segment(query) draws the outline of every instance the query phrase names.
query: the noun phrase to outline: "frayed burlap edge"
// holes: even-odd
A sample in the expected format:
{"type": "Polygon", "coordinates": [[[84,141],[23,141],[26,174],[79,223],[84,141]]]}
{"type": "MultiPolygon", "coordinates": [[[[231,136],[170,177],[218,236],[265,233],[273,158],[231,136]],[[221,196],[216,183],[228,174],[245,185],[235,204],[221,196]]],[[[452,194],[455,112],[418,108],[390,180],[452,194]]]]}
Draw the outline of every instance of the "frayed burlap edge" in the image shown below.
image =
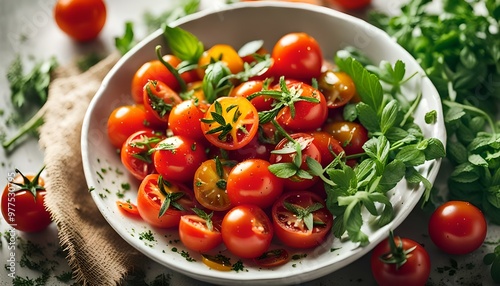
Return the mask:
{"type": "Polygon", "coordinates": [[[134,270],[135,266],[143,263],[144,256],[127,244],[109,225],[98,210],[89,193],[83,172],[80,143],[82,122],[87,108],[92,98],[101,84],[103,78],[119,58],[119,54],[114,53],[84,73],[55,79],[50,85],[48,102],[43,106],[44,122],[40,129],[40,144],[44,153],[44,163],[46,167],[46,187],[48,191],[45,200],[45,204],[58,228],[58,234],[62,248],[68,252],[67,260],[73,271],[74,279],[83,285],[118,285],[128,273],[134,270]]]}

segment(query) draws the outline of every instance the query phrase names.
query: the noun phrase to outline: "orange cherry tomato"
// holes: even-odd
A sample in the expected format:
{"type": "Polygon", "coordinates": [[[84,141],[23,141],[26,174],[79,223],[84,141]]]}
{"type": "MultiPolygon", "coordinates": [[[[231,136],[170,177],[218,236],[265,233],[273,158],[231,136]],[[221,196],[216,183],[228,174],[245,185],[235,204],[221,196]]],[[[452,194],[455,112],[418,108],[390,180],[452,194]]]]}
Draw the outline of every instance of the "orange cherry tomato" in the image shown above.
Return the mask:
{"type": "Polygon", "coordinates": [[[213,46],[209,49],[204,52],[200,58],[198,62],[198,75],[200,78],[204,78],[206,66],[215,61],[221,61],[225,63],[229,69],[233,74],[243,71],[243,59],[239,56],[237,52],[232,46],[224,44],[218,44],[213,46]]]}
{"type": "Polygon", "coordinates": [[[107,16],[106,7],[103,0],[58,0],[55,5],[54,12],[54,17],[57,24],[61,30],[75,40],[83,42],[93,40],[98,36],[105,24],[107,16]]]}

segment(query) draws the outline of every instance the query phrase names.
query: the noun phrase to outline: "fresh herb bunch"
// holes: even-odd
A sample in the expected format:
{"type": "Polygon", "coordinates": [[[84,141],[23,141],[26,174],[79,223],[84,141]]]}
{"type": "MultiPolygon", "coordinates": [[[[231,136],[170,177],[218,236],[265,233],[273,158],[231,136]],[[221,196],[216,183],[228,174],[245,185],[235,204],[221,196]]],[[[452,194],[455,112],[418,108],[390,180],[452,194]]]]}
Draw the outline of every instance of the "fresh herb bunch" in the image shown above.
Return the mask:
{"type": "MultiPolygon", "coordinates": [[[[401,61],[397,61],[394,66],[384,61],[377,67],[370,65],[372,71],[367,70],[358,60],[353,58],[351,52],[344,50],[338,52],[335,61],[339,70],[347,73],[353,80],[362,101],[350,107],[349,118],[359,120],[370,133],[370,138],[363,147],[365,153],[360,163],[353,168],[338,160],[325,169],[329,180],[324,180],[327,193],[327,207],[335,217],[333,232],[336,237],[341,237],[346,231],[351,241],[366,245],[369,241],[369,237],[360,230],[363,224],[362,209],[366,209],[377,221],[378,225],[382,226],[390,222],[394,215],[393,207],[387,195],[404,177],[410,185],[423,183],[425,189],[424,197],[429,198],[432,185],[427,179],[418,172],[416,168],[429,160],[439,159],[445,156],[444,143],[435,138],[425,138],[419,126],[413,122],[413,113],[420,100],[421,93],[414,99],[410,101],[406,99],[402,102],[397,99],[397,95],[401,95],[401,85],[415,75],[405,78],[405,64],[401,61]],[[383,206],[381,210],[377,209],[376,204],[383,206]]],[[[316,176],[323,172],[312,164],[308,162],[316,176]]]]}
{"type": "Polygon", "coordinates": [[[500,95],[500,40],[499,32],[500,6],[499,0],[443,0],[443,13],[433,15],[427,11],[430,0],[415,0],[402,7],[400,15],[390,16],[376,11],[370,15],[371,22],[388,32],[392,36],[417,59],[438,90],[442,99],[445,116],[445,123],[448,135],[447,157],[454,167],[448,181],[449,199],[468,201],[481,208],[492,223],[500,224],[500,122],[497,117],[498,102],[500,95]]]}

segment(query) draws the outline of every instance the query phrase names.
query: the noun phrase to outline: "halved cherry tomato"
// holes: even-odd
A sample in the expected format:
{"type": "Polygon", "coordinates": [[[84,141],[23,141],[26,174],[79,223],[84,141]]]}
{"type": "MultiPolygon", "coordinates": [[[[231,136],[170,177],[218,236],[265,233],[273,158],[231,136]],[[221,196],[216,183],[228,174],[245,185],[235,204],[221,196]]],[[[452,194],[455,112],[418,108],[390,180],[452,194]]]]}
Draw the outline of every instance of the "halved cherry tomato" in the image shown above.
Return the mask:
{"type": "Polygon", "coordinates": [[[448,201],[440,206],[434,211],[429,220],[428,229],[429,235],[431,239],[437,247],[447,253],[459,255],[469,253],[479,248],[483,243],[486,237],[487,231],[487,224],[483,214],[477,207],[468,202],[462,201],[448,201]]]}
{"type": "Polygon", "coordinates": [[[123,105],[125,106],[120,106],[114,109],[108,118],[107,127],[107,131],[109,140],[114,147],[120,149],[129,136],[138,131],[151,129],[143,105],[123,105]]]}
{"type": "Polygon", "coordinates": [[[337,139],[345,151],[346,155],[350,155],[364,153],[363,145],[368,139],[368,133],[365,127],[359,123],[353,122],[341,121],[343,122],[332,122],[325,124],[322,128],[322,130],[330,134],[337,139]]]}
{"type": "Polygon", "coordinates": [[[197,141],[205,141],[206,139],[201,128],[201,124],[200,123],[205,114],[206,110],[208,110],[209,105],[203,102],[193,99],[183,101],[173,107],[169,115],[168,122],[168,126],[174,135],[180,135],[188,137],[193,139],[197,141]]]}
{"type": "MultiPolygon", "coordinates": [[[[292,94],[297,93],[302,98],[313,98],[319,102],[312,102],[304,100],[295,101],[293,104],[294,109],[293,112],[289,105],[287,105],[279,111],[276,117],[277,122],[287,131],[292,132],[300,132],[316,130],[324,124],[328,116],[328,110],[326,100],[322,93],[308,84],[301,82],[291,81],[286,84],[288,91],[292,94]]],[[[282,90],[279,84],[272,88],[276,90],[282,90]]]]}
{"type": "Polygon", "coordinates": [[[330,108],[337,108],[346,105],[353,98],[356,93],[356,88],[353,81],[349,75],[343,72],[337,72],[332,70],[328,70],[323,72],[318,80],[318,88],[322,93],[325,97],[327,101],[327,106],[330,108]]]}
{"type": "Polygon", "coordinates": [[[168,122],[170,112],[175,105],[179,104],[183,101],[178,94],[164,83],[160,81],[156,80],[151,80],[144,86],[143,97],[143,101],[145,108],[146,113],[150,113],[153,116],[160,121],[164,122],[168,122]]]}
{"type": "MultiPolygon", "coordinates": [[[[151,80],[156,80],[160,81],[164,83],[173,90],[176,91],[179,89],[180,85],[175,77],[160,60],[156,59],[157,60],[152,60],[145,63],[136,71],[132,80],[131,87],[132,97],[135,103],[143,103],[144,98],[143,93],[144,86],[151,80]]],[[[164,55],[162,59],[171,65],[171,66],[176,67],[181,63],[180,59],[173,55],[164,55]]]]}
{"type": "Polygon", "coordinates": [[[168,228],[178,226],[182,215],[184,215],[192,213],[191,209],[197,207],[197,204],[192,191],[182,184],[164,180],[160,174],[150,174],[143,179],[139,187],[137,198],[137,207],[140,214],[144,221],[155,227],[164,228],[168,228]]]}
{"type": "MultiPolygon", "coordinates": [[[[220,232],[220,226],[221,220],[209,218],[203,218],[198,215],[182,215],[179,225],[179,237],[184,246],[195,251],[203,252],[208,251],[213,249],[222,243],[222,236],[220,232]],[[210,225],[207,224],[207,219],[210,219],[210,225]]],[[[209,216],[205,213],[207,217],[209,216]]]]}
{"type": "Polygon", "coordinates": [[[197,200],[201,205],[208,209],[215,211],[226,211],[232,206],[226,191],[227,182],[228,176],[232,168],[230,162],[216,158],[204,161],[197,169],[194,175],[193,184],[194,193],[197,200]]]}
{"type": "Polygon", "coordinates": [[[321,49],[318,42],[313,37],[306,33],[298,32],[294,32],[285,35],[276,42],[272,51],[272,58],[274,59],[274,63],[272,69],[273,74],[278,77],[283,76],[288,79],[295,79],[310,82],[312,78],[320,78],[323,61],[323,57],[321,49]]]}
{"type": "Polygon", "coordinates": [[[131,135],[124,143],[121,149],[120,155],[122,163],[126,168],[136,179],[141,180],[147,175],[155,172],[151,151],[159,142],[163,140],[166,136],[152,130],[140,130],[131,135]]]}
{"type": "Polygon", "coordinates": [[[210,106],[201,122],[201,127],[208,141],[217,147],[228,150],[234,150],[242,147],[248,144],[256,134],[259,126],[259,115],[257,111],[250,101],[242,97],[220,97],[210,106]]]}
{"type": "Polygon", "coordinates": [[[45,188],[45,181],[42,174],[43,168],[35,175],[25,175],[16,169],[15,172],[10,172],[8,182],[3,191],[1,199],[1,212],[6,222],[15,229],[26,232],[39,232],[47,228],[51,223],[51,217],[44,204],[45,197],[47,192],[45,188]]]}
{"type": "Polygon", "coordinates": [[[317,246],[321,244],[328,233],[329,233],[333,223],[332,215],[325,206],[324,200],[314,193],[306,191],[298,191],[284,194],[273,204],[272,213],[274,230],[276,235],[285,245],[296,248],[309,248],[317,246]]]}
{"type": "Polygon", "coordinates": [[[229,258],[225,256],[221,255],[216,255],[202,254],[202,262],[206,265],[211,269],[217,270],[220,271],[231,271],[232,269],[232,265],[229,258]]]}
{"type": "Polygon", "coordinates": [[[156,145],[153,156],[153,160],[156,171],[160,174],[167,180],[172,180],[180,182],[192,182],[193,177],[199,165],[207,159],[203,145],[190,138],[183,136],[174,135],[163,140],[156,145]]]}
{"type": "Polygon", "coordinates": [[[117,206],[120,211],[125,214],[133,217],[140,218],[139,210],[138,210],[137,206],[129,201],[123,201],[119,200],[115,202],[117,206]]]}
{"type": "Polygon", "coordinates": [[[275,249],[267,251],[265,253],[258,257],[253,260],[259,265],[259,266],[268,268],[275,267],[286,264],[291,258],[288,253],[288,251],[282,248],[278,248],[280,249],[275,249]]]}
{"type": "MultiPolygon", "coordinates": [[[[265,87],[265,82],[262,80],[251,80],[242,83],[237,86],[231,91],[230,96],[237,97],[247,97],[257,92],[262,91],[265,87]]],[[[271,97],[263,95],[254,98],[249,101],[256,107],[257,111],[261,111],[270,110],[274,101],[271,97]]]]}
{"type": "MultiPolygon", "coordinates": [[[[321,163],[321,154],[319,150],[313,142],[315,138],[311,135],[306,133],[295,133],[290,135],[292,139],[293,139],[301,145],[301,150],[302,160],[300,168],[305,171],[309,170],[309,168],[306,161],[308,157],[321,163]]],[[[271,164],[284,163],[293,163],[297,153],[294,144],[284,137],[276,146],[275,149],[271,154],[269,161],[271,164]],[[276,153],[277,150],[280,153],[276,153]]],[[[300,177],[296,175],[294,175],[284,180],[285,191],[305,190],[313,185],[318,181],[318,177],[314,176],[310,179],[300,177]]]]}
{"type": "Polygon", "coordinates": [[[198,75],[200,78],[204,78],[206,66],[213,62],[221,61],[226,64],[230,71],[234,74],[241,72],[243,69],[243,61],[236,51],[232,46],[224,44],[216,44],[209,49],[205,51],[199,59],[198,64],[198,75]]]}
{"type": "Polygon", "coordinates": [[[271,221],[263,210],[257,206],[253,205],[239,205],[229,210],[224,217],[222,223],[221,230],[223,241],[230,252],[242,258],[255,258],[260,256],[267,251],[271,243],[273,236],[273,227],[271,221]]]}
{"type": "Polygon", "coordinates": [[[231,171],[227,179],[227,193],[232,205],[251,204],[256,205],[264,209],[271,206],[274,202],[281,194],[284,187],[284,183],[283,179],[279,178],[271,172],[268,168],[270,164],[268,160],[254,159],[248,159],[237,164],[231,171]]]}
{"type": "Polygon", "coordinates": [[[95,39],[100,33],[106,22],[107,14],[105,1],[101,0],[58,0],[54,7],[54,17],[56,22],[60,29],[72,38],[78,41],[86,42],[95,39]]]}

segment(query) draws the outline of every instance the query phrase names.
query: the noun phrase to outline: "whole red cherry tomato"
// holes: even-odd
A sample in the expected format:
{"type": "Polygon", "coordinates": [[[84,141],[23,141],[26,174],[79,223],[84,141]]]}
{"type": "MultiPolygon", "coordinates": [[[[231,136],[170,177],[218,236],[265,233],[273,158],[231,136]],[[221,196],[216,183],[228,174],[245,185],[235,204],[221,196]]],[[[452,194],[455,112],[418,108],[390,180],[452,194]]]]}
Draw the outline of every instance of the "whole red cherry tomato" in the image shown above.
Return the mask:
{"type": "Polygon", "coordinates": [[[224,217],[222,223],[221,230],[223,241],[230,252],[242,258],[255,258],[260,256],[267,251],[271,243],[273,236],[273,229],[272,224],[269,218],[263,210],[257,206],[253,205],[239,205],[229,210],[224,217]]]}
{"type": "Polygon", "coordinates": [[[125,106],[120,106],[114,109],[108,118],[107,125],[107,132],[110,143],[116,148],[121,149],[123,144],[129,136],[138,131],[143,130],[151,130],[147,116],[143,105],[123,105],[125,106]]]}
{"type": "Polygon", "coordinates": [[[293,32],[285,35],[276,42],[273,48],[271,55],[274,61],[272,68],[272,73],[278,78],[284,75],[286,79],[295,79],[310,82],[312,78],[319,78],[321,74],[321,70],[323,63],[323,54],[318,42],[313,37],[308,34],[300,32],[293,32]]]}
{"type": "Polygon", "coordinates": [[[268,168],[270,164],[269,161],[258,159],[248,159],[237,164],[231,171],[227,179],[227,194],[233,206],[244,204],[253,204],[263,208],[270,207],[283,191],[284,185],[283,179],[279,178],[271,172],[268,168]]]}
{"type": "Polygon", "coordinates": [[[448,201],[436,209],[431,216],[429,221],[428,228],[429,236],[436,246],[445,252],[451,254],[467,254],[479,248],[484,242],[487,232],[487,224],[483,214],[480,210],[469,202],[461,201],[448,201]]]}
{"type": "Polygon", "coordinates": [[[421,286],[426,284],[431,270],[431,263],[430,258],[427,252],[419,243],[407,238],[394,237],[391,231],[390,237],[384,240],[375,247],[372,252],[370,261],[372,274],[379,286],[397,286],[401,285],[410,286],[421,286]]]}
{"type": "Polygon", "coordinates": [[[364,8],[371,4],[371,0],[329,0],[333,5],[348,10],[355,10],[364,8]]]}
{"type": "Polygon", "coordinates": [[[2,195],[1,204],[1,211],[4,218],[12,227],[21,231],[28,232],[38,232],[44,230],[51,222],[51,218],[49,213],[44,206],[44,201],[46,193],[44,186],[45,182],[41,175],[43,168],[35,175],[24,175],[16,168],[16,172],[9,173],[9,182],[5,187],[2,195]]]}
{"type": "Polygon", "coordinates": [[[174,135],[180,135],[188,137],[198,141],[206,141],[205,135],[204,135],[200,124],[201,120],[204,116],[207,109],[208,109],[209,105],[203,102],[197,101],[193,99],[189,100],[185,100],[178,104],[174,106],[170,112],[168,119],[168,127],[174,135]]]}
{"type": "Polygon", "coordinates": [[[104,0],[58,0],[55,5],[54,10],[54,17],[56,22],[60,29],[72,38],[78,41],[89,41],[96,38],[101,31],[105,24],[107,15],[104,0]]]}

